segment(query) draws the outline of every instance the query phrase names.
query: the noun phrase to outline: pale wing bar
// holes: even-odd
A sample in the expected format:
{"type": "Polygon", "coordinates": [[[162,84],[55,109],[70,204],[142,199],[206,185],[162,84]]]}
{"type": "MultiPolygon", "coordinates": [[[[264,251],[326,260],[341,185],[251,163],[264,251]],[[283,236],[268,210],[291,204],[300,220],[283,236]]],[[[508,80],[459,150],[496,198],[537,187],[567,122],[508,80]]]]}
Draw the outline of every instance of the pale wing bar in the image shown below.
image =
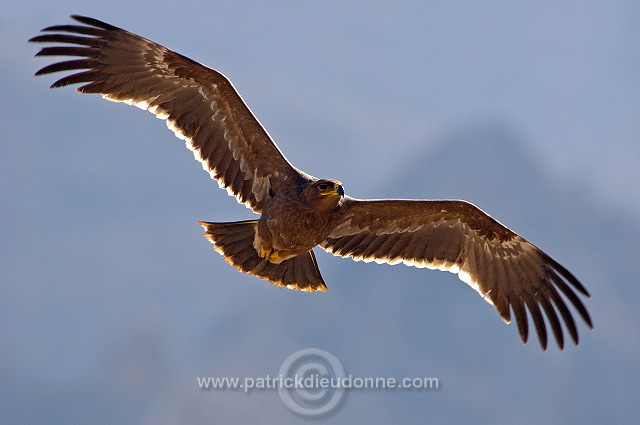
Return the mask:
{"type": "Polygon", "coordinates": [[[77,90],[84,93],[99,93],[109,100],[128,103],[149,111],[167,122],[167,126],[180,138],[185,140],[187,146],[215,180],[232,195],[255,211],[260,212],[272,197],[286,178],[299,178],[301,174],[286,159],[237,93],[227,78],[218,72],[170,50],[152,41],[92,18],[73,16],[74,19],[86,25],[62,25],[45,28],[46,34],[31,38],[31,42],[61,43],[62,45],[42,48],[36,56],[73,56],[81,58],[52,64],[39,70],[36,75],[48,74],[53,72],[86,70],[63,77],[52,84],[52,88],[87,82],[77,90]]]}
{"type": "Polygon", "coordinates": [[[526,240],[517,235],[471,204],[461,201],[366,201],[348,200],[345,217],[320,246],[335,255],[352,258],[359,261],[395,264],[400,262],[412,266],[443,270],[455,273],[478,292],[485,300],[494,305],[505,322],[509,323],[511,319],[510,307],[516,320],[522,341],[526,343],[529,331],[527,315],[529,311],[543,349],[547,348],[547,334],[544,318],[545,314],[560,349],[564,347],[563,331],[557,311],[574,342],[578,344],[578,331],[574,320],[561,293],[567,298],[590,328],[592,324],[588,312],[572,288],[587,296],[588,292],[570,272],[526,240]]]}

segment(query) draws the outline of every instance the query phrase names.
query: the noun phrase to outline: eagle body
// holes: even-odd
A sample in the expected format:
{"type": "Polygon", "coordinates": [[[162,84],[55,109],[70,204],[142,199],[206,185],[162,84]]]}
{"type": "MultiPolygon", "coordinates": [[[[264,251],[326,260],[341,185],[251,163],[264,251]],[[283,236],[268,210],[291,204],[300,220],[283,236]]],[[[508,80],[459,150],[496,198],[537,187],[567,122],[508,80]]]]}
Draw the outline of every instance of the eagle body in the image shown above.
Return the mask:
{"type": "Polygon", "coordinates": [[[308,179],[279,191],[266,207],[258,221],[258,225],[254,245],[258,253],[273,263],[278,263],[308,251],[322,242],[335,226],[336,221],[340,216],[344,198],[344,191],[339,181],[323,179],[308,179]]]}
{"type": "Polygon", "coordinates": [[[54,44],[42,48],[36,56],[63,56],[72,58],[44,66],[36,75],[68,71],[72,72],[51,84],[52,88],[81,83],[78,92],[101,94],[105,99],[137,106],[166,121],[168,127],[186,146],[220,187],[259,215],[258,219],[226,223],[201,222],[206,236],[226,261],[241,271],[268,281],[274,285],[311,292],[328,290],[317,265],[313,248],[317,246],[335,255],[360,260],[445,270],[456,274],[494,307],[506,323],[515,318],[521,339],[525,344],[528,340],[530,319],[535,327],[541,347],[546,350],[549,327],[560,349],[564,348],[564,329],[578,345],[578,331],[571,308],[591,328],[591,319],[580,297],[589,297],[589,293],[575,276],[544,252],[472,204],[458,200],[406,200],[398,199],[364,200],[346,196],[341,183],[335,180],[315,178],[295,168],[286,158],[228,80],[223,74],[143,37],[96,19],[73,15],[78,24],[51,26],[29,41],[54,44]]]}

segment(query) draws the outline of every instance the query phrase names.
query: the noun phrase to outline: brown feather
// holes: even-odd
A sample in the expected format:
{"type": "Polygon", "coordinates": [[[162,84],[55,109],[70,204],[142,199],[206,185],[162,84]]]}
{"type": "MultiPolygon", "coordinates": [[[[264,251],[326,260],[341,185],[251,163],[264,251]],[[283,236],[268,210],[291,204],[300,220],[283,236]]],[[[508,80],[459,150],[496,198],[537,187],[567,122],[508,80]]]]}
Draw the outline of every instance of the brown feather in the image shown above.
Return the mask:
{"type": "Polygon", "coordinates": [[[540,311],[540,305],[531,297],[527,297],[525,300],[528,309],[530,313],[536,329],[539,339],[540,344],[543,350],[546,350],[547,346],[547,334],[543,316],[540,311]]]}
{"type": "Polygon", "coordinates": [[[470,203],[462,201],[356,200],[345,196],[339,181],[318,180],[296,169],[289,163],[225,76],[218,72],[145,38],[92,18],[71,16],[83,25],[59,25],[46,28],[31,42],[56,44],[41,49],[36,56],[71,56],[76,58],[44,66],[36,75],[67,71],[72,73],[55,81],[51,87],[82,84],[77,90],[83,93],[100,93],[106,99],[131,104],[154,113],[185,143],[212,178],[238,200],[262,215],[261,220],[230,223],[201,223],[206,230],[205,235],[228,262],[240,270],[267,280],[275,285],[308,291],[326,290],[312,248],[317,243],[334,254],[360,260],[394,264],[400,262],[410,265],[454,272],[497,309],[502,319],[509,324],[513,312],[522,341],[527,342],[529,329],[527,310],[535,327],[541,347],[546,350],[548,339],[545,317],[561,350],[564,344],[563,324],[577,345],[578,331],[566,299],[590,328],[592,321],[577,292],[588,297],[588,292],[569,271],[539,249],[470,203]],[[258,255],[258,249],[269,256],[272,263],[258,255]]]}
{"type": "Polygon", "coordinates": [[[543,252],[471,204],[463,201],[360,200],[347,198],[334,228],[320,245],[333,254],[368,261],[395,263],[401,261],[409,265],[447,270],[457,274],[497,309],[503,320],[509,323],[513,311],[521,338],[525,343],[528,338],[528,309],[543,350],[547,347],[546,315],[558,345],[562,350],[564,342],[557,310],[574,341],[578,342],[577,329],[568,307],[558,293],[557,288],[564,294],[588,326],[593,327],[586,309],[574,290],[588,296],[586,290],[574,276],[543,252]]]}
{"type": "Polygon", "coordinates": [[[285,287],[310,292],[328,290],[319,272],[313,251],[309,251],[305,253],[284,261],[279,264],[273,264],[259,257],[253,245],[258,221],[243,221],[230,223],[219,223],[199,222],[205,230],[205,236],[213,243],[216,250],[221,253],[226,261],[241,271],[267,280],[275,286],[285,287]]]}
{"type": "Polygon", "coordinates": [[[525,309],[523,304],[523,300],[519,297],[518,297],[511,300],[511,306],[515,316],[519,334],[523,343],[526,344],[528,339],[528,322],[525,309]]]}
{"type": "Polygon", "coordinates": [[[31,38],[31,42],[60,44],[40,49],[38,56],[78,56],[86,59],[76,59],[52,64],[38,71],[37,75],[63,71],[88,70],[61,78],[51,86],[56,87],[79,83],[88,83],[77,90],[86,93],[100,93],[109,100],[127,102],[154,112],[159,118],[168,119],[167,124],[180,138],[186,139],[196,158],[219,184],[256,212],[260,212],[283,184],[286,179],[299,180],[303,175],[288,162],[227,79],[220,73],[145,38],[92,18],[73,16],[75,20],[87,25],[63,25],[46,28],[46,34],[31,38]],[[200,127],[207,125],[206,131],[200,131],[200,127]]]}

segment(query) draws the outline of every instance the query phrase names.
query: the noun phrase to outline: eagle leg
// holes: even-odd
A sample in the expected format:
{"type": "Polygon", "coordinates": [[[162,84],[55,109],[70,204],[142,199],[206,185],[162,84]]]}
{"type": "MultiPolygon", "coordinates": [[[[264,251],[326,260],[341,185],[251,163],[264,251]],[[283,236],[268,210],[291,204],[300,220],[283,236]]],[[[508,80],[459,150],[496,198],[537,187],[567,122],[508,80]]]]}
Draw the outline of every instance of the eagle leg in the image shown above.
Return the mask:
{"type": "Polygon", "coordinates": [[[314,254],[312,250],[297,254],[289,250],[282,250],[276,251],[256,248],[254,244],[258,221],[243,221],[230,223],[221,223],[199,222],[205,230],[205,237],[213,243],[215,250],[222,254],[225,260],[241,271],[268,281],[274,285],[309,292],[328,290],[320,274],[314,254]]]}

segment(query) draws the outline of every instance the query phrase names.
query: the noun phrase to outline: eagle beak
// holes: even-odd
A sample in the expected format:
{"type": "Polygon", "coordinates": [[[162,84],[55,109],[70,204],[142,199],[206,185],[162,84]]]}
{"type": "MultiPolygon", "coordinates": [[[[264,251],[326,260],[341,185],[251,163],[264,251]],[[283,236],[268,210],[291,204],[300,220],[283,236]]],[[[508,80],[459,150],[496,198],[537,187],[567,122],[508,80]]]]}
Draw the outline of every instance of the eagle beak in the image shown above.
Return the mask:
{"type": "Polygon", "coordinates": [[[321,192],[321,195],[328,196],[336,196],[334,195],[344,196],[344,190],[341,184],[337,183],[334,183],[333,188],[330,190],[325,192],[321,192]]]}

